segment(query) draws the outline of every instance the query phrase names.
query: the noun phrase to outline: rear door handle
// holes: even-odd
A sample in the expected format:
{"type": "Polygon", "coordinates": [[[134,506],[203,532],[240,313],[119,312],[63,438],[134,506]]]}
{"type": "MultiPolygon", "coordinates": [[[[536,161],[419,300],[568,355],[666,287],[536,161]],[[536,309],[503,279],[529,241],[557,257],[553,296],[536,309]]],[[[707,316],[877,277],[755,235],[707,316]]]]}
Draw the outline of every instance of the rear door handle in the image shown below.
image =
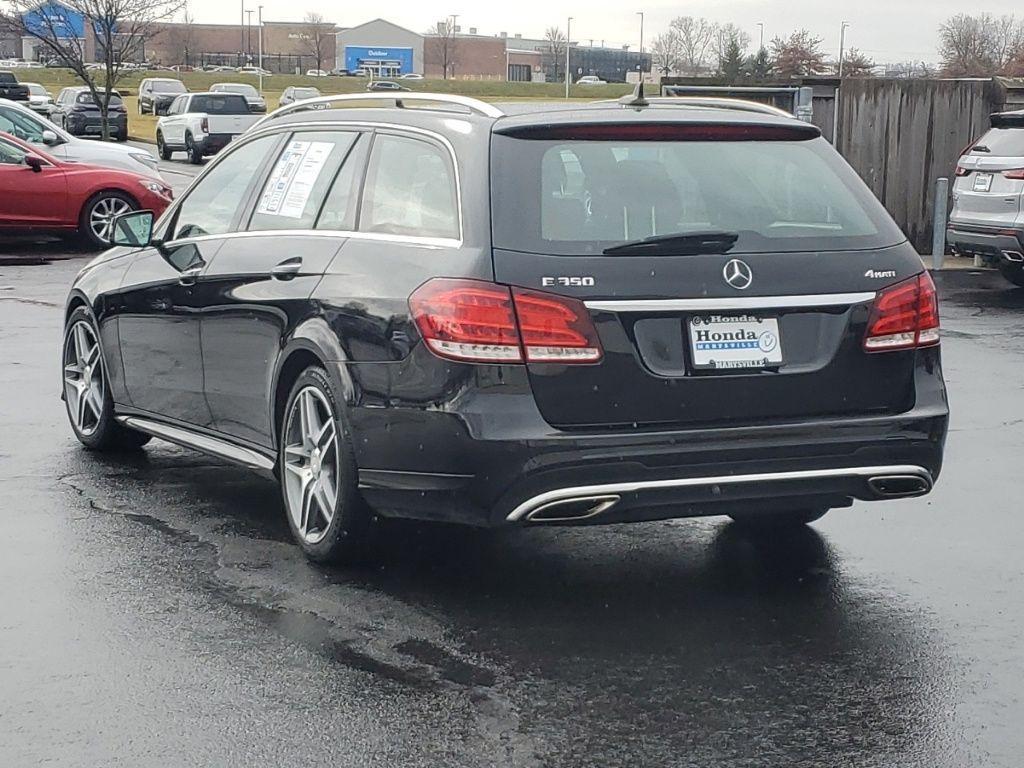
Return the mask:
{"type": "Polygon", "coordinates": [[[179,276],[179,283],[184,286],[190,286],[195,284],[197,279],[202,272],[205,265],[202,265],[183,270],[179,276]]]}
{"type": "Polygon", "coordinates": [[[302,258],[294,257],[286,260],[278,264],[271,269],[271,273],[272,277],[282,280],[289,280],[298,274],[302,267],[302,258]]]}

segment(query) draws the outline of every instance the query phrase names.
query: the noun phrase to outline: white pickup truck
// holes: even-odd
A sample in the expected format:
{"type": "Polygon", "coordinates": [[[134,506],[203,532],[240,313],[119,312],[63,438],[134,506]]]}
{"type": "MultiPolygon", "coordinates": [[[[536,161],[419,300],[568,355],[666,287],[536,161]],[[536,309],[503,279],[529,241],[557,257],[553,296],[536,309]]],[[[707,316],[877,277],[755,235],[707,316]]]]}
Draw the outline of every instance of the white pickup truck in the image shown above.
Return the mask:
{"type": "Polygon", "coordinates": [[[166,114],[158,120],[156,135],[159,156],[164,160],[169,160],[174,151],[185,151],[191,163],[199,164],[204,156],[214,154],[260,119],[261,115],[252,114],[244,96],[230,93],[206,93],[181,94],[171,103],[166,114]]]}

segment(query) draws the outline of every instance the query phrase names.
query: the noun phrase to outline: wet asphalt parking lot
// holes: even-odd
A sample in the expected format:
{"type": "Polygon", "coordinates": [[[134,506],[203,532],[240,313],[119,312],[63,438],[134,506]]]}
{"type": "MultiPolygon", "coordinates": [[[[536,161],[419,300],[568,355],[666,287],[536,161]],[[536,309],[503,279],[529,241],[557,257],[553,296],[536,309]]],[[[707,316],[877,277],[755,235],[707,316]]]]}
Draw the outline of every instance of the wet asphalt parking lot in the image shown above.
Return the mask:
{"type": "Polygon", "coordinates": [[[58,245],[4,242],[0,255],[0,765],[332,766],[1020,766],[1024,753],[1024,295],[989,272],[941,272],[945,371],[953,410],[944,474],[930,497],[840,509],[802,531],[760,541],[717,518],[607,527],[520,530],[483,534],[433,526],[389,525],[376,565],[344,570],[311,566],[292,544],[275,485],[238,468],[157,441],[132,458],[89,455],[73,439],[58,395],[61,312],[66,289],[88,254],[59,252],[58,245]]]}

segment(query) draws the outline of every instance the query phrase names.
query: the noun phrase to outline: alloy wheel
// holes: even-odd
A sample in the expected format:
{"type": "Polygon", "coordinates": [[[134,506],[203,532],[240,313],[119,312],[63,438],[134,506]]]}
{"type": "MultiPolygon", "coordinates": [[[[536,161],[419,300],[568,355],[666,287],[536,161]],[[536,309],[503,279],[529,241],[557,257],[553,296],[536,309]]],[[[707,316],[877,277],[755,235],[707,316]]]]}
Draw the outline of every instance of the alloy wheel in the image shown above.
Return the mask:
{"type": "Polygon", "coordinates": [[[315,387],[310,386],[301,390],[293,400],[286,424],[283,466],[286,503],[295,529],[306,543],[315,544],[323,539],[334,517],[339,495],[340,474],[337,426],[329,403],[323,393],[315,387]]]}
{"type": "Polygon", "coordinates": [[[66,404],[69,416],[78,432],[87,436],[95,432],[101,422],[105,400],[105,384],[99,344],[93,328],[88,322],[81,320],[73,325],[67,335],[64,352],[64,387],[66,404]]]}
{"type": "Polygon", "coordinates": [[[114,218],[119,215],[131,211],[131,206],[127,201],[116,197],[104,197],[96,201],[89,213],[89,226],[92,232],[98,240],[103,241],[109,240],[114,218]]]}

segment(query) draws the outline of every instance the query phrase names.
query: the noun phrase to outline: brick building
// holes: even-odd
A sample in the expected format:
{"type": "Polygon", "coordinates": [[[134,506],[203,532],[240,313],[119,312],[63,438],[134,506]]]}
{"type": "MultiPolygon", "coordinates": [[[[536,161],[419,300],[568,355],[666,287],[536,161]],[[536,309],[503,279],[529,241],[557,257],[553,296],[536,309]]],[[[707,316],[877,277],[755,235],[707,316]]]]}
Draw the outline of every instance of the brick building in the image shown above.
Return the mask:
{"type": "MultiPolygon", "coordinates": [[[[189,24],[169,23],[158,24],[158,33],[145,45],[145,57],[148,62],[166,65],[184,64],[197,67],[209,64],[236,66],[257,62],[259,50],[259,25],[189,24]]],[[[336,65],[336,27],[332,24],[319,25],[316,29],[304,22],[281,22],[263,21],[263,64],[269,71],[287,73],[318,68],[313,41],[316,34],[320,36],[320,69],[333,70],[336,65]]]]}

